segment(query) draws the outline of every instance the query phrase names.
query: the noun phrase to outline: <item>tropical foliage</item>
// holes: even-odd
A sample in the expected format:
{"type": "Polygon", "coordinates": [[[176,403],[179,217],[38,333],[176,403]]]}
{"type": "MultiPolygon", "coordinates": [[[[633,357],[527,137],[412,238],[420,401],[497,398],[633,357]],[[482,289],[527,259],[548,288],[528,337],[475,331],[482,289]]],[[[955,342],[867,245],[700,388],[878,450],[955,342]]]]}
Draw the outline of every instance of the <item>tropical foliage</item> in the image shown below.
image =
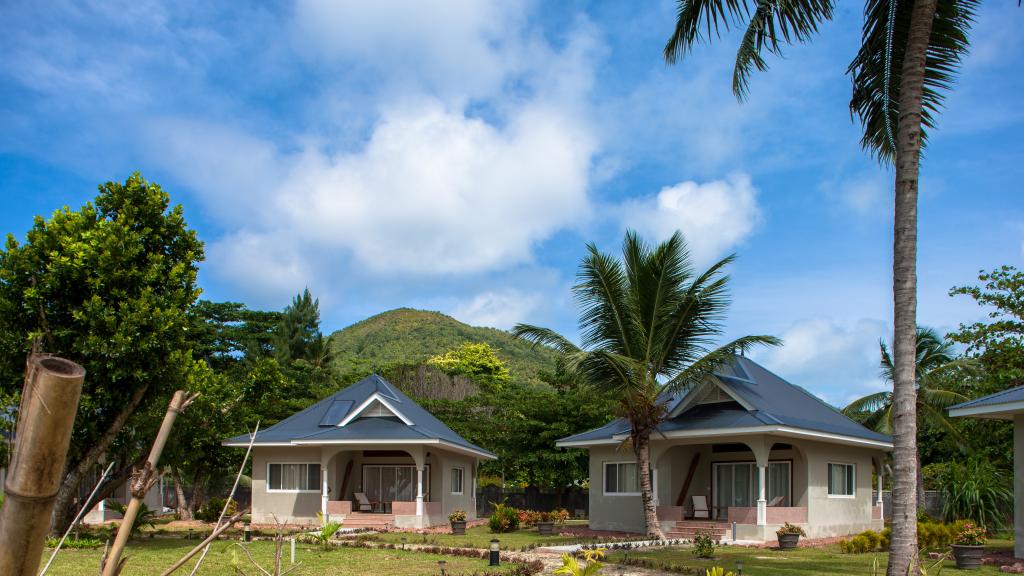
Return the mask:
{"type": "Polygon", "coordinates": [[[721,333],[721,323],[729,304],[728,279],[723,270],[733,259],[730,255],[701,273],[696,273],[681,232],[655,247],[648,246],[633,232],[625,233],[621,260],[600,251],[592,243],[578,270],[578,283],[572,288],[580,310],[581,347],[550,329],[520,324],[512,331],[516,336],[532,343],[551,346],[561,352],[563,369],[591,387],[597,395],[615,400],[617,415],[630,421],[630,445],[636,457],[647,532],[650,537],[663,538],[655,513],[650,475],[650,435],[665,418],[668,394],[677,394],[703,381],[715,371],[734,361],[735,355],[760,344],[773,345],[780,341],[768,336],[745,336],[715,348],[714,344],[721,333]]]}
{"type": "Polygon", "coordinates": [[[590,576],[598,574],[603,566],[602,560],[605,555],[605,549],[588,549],[581,551],[578,557],[570,554],[562,554],[562,561],[563,565],[555,570],[553,574],[568,576],[590,576]]]}
{"type": "Polygon", "coordinates": [[[1010,520],[1009,513],[1013,510],[1014,500],[1011,477],[985,459],[975,457],[963,462],[954,461],[949,463],[945,473],[939,480],[943,497],[943,515],[947,521],[966,519],[995,530],[1007,526],[1010,520]]]}

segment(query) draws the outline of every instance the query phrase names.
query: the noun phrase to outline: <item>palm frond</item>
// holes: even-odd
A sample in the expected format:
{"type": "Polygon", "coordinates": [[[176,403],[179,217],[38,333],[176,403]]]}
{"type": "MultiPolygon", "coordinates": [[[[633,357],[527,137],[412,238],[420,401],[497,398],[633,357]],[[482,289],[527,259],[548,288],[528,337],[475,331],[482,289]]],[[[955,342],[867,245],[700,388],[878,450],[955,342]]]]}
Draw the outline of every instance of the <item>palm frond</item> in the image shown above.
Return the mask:
{"type": "Polygon", "coordinates": [[[517,324],[512,330],[512,337],[531,343],[535,346],[539,345],[552,347],[563,354],[571,354],[579,351],[579,348],[565,337],[550,329],[524,324],[517,324]]]}
{"type": "Polygon", "coordinates": [[[966,448],[968,444],[966,439],[954,425],[944,410],[938,409],[932,405],[924,403],[918,403],[918,418],[929,425],[938,429],[945,431],[961,449],[966,448]]]}
{"type": "MultiPolygon", "coordinates": [[[[865,4],[865,20],[862,31],[862,42],[858,53],[847,69],[854,86],[850,103],[851,116],[856,115],[863,126],[862,147],[871,152],[880,162],[887,164],[893,162],[894,154],[886,127],[886,114],[891,128],[898,124],[898,107],[902,67],[909,30],[913,2],[897,2],[893,32],[888,91],[890,100],[885,100],[886,56],[888,14],[891,0],[867,0],[865,4]]],[[[921,138],[924,146],[927,141],[927,131],[935,127],[936,116],[943,105],[944,94],[953,84],[962,59],[968,50],[968,35],[980,0],[939,0],[927,54],[924,85],[921,138]]]]}
{"type": "Polygon", "coordinates": [[[882,409],[891,403],[892,395],[891,391],[881,391],[864,396],[849,403],[842,411],[845,415],[850,416],[861,413],[873,413],[882,409]]]}
{"type": "Polygon", "coordinates": [[[944,409],[957,404],[968,401],[967,397],[957,392],[953,391],[921,386],[918,391],[919,404],[930,406],[939,409],[944,409]]]}
{"type": "Polygon", "coordinates": [[[735,27],[750,13],[746,0],[679,0],[678,4],[676,24],[673,32],[663,50],[663,57],[669,64],[674,64],[688,53],[697,42],[711,38],[712,31],[718,36],[721,29],[730,30],[730,20],[735,27]],[[706,28],[706,34],[701,33],[702,28],[706,28]]]}
{"type": "Polygon", "coordinates": [[[601,253],[594,244],[588,244],[588,254],[581,263],[576,284],[573,289],[577,303],[580,307],[579,325],[583,347],[589,349],[609,349],[631,356],[635,348],[633,341],[635,332],[634,311],[630,309],[629,279],[621,262],[609,254],[601,253]]]}

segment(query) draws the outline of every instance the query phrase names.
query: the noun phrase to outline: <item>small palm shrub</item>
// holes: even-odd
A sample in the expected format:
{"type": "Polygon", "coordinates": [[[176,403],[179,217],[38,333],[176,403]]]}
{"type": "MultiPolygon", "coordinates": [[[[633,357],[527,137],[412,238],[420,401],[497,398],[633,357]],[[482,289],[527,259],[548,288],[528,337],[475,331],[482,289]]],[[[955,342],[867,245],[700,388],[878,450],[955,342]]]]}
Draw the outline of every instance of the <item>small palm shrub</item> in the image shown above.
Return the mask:
{"type": "Polygon", "coordinates": [[[322,514],[318,512],[317,516],[320,522],[320,529],[312,534],[314,541],[322,546],[324,550],[328,549],[331,538],[339,531],[342,526],[341,522],[333,521],[327,521],[322,514]]]}
{"type": "MultiPolygon", "coordinates": [[[[207,503],[200,507],[199,511],[195,512],[195,519],[206,522],[216,522],[220,517],[221,513],[224,509],[226,499],[220,498],[211,498],[207,503]]],[[[226,518],[234,515],[237,511],[237,503],[232,499],[226,511],[226,518]]]]}
{"type": "Polygon", "coordinates": [[[579,557],[568,554],[563,554],[562,559],[563,565],[554,571],[554,574],[561,576],[592,576],[597,574],[604,565],[599,561],[605,557],[605,549],[596,549],[592,550],[582,550],[579,557]]]}
{"type": "Polygon", "coordinates": [[[700,558],[711,558],[714,556],[716,545],[714,540],[709,532],[703,531],[697,531],[694,538],[692,553],[700,558]]]}
{"type": "MultiPolygon", "coordinates": [[[[130,529],[129,536],[136,536],[143,526],[155,527],[154,520],[156,517],[156,512],[148,507],[146,504],[142,503],[138,509],[134,523],[130,529]]],[[[115,502],[111,502],[111,508],[123,516],[127,510],[128,505],[115,502]]]]}
{"type": "Polygon", "coordinates": [[[941,487],[944,498],[943,515],[947,521],[959,519],[970,520],[979,525],[998,529],[1008,525],[1008,511],[1013,509],[1013,493],[1010,477],[990,462],[979,458],[974,458],[964,462],[951,462],[941,479],[941,487]]]}
{"type": "Polygon", "coordinates": [[[725,573],[725,569],[721,567],[712,567],[705,570],[705,576],[734,576],[734,573],[730,571],[725,573]]]}
{"type": "Polygon", "coordinates": [[[488,525],[492,533],[503,533],[515,531],[519,528],[520,522],[518,511],[514,508],[505,504],[497,504],[494,511],[489,520],[488,525]]]}

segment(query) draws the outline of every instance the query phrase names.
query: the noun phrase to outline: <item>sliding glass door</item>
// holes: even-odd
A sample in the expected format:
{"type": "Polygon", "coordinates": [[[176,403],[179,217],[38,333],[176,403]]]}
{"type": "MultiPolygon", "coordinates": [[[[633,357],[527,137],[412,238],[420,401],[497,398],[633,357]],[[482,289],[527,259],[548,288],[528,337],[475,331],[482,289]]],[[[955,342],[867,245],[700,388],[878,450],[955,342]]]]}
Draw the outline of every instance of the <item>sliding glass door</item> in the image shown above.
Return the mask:
{"type": "MultiPolygon", "coordinates": [[[[416,501],[416,470],[414,465],[363,465],[363,489],[368,499],[374,502],[389,503],[395,501],[416,501]]],[[[424,472],[424,492],[426,493],[429,482],[429,466],[424,472]]]]}
{"type": "MultiPolygon", "coordinates": [[[[756,507],[758,491],[758,472],[754,462],[728,462],[726,463],[713,463],[713,481],[714,503],[716,518],[726,519],[729,507],[756,507]]],[[[766,498],[768,503],[777,506],[791,506],[791,478],[790,461],[769,462],[767,474],[766,498]]]]}

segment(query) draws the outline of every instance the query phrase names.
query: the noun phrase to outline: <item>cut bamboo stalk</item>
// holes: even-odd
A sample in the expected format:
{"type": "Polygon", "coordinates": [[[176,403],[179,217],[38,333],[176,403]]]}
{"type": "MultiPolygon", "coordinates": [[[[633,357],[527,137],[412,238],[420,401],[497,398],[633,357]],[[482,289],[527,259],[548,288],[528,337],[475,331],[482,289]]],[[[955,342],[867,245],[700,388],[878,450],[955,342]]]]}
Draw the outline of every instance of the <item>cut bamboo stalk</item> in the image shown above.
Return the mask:
{"type": "Polygon", "coordinates": [[[45,576],[45,575],[59,552],[71,531],[75,528],[79,521],[92,505],[92,501],[100,487],[106,479],[114,465],[114,462],[110,462],[98,481],[96,483],[92,491],[67,529],[54,549],[48,561],[38,576],[45,576]]]}
{"type": "Polygon", "coordinates": [[[109,556],[104,567],[102,576],[114,576],[118,573],[119,559],[125,547],[142,502],[146,494],[156,481],[158,477],[157,469],[158,463],[174,422],[179,413],[195,400],[196,395],[188,395],[180,390],[175,392],[171,400],[146,462],[141,470],[137,471],[133,476],[131,483],[132,498],[127,507],[109,556]]]}
{"type": "Polygon", "coordinates": [[[85,375],[84,367],[65,359],[46,355],[34,355],[29,359],[15,442],[15,449],[11,459],[4,488],[5,498],[0,514],[0,574],[7,576],[35,576],[39,567],[54,503],[58,492],[85,375]]]}
{"type": "Polygon", "coordinates": [[[168,576],[180,568],[193,557],[207,546],[221,534],[246,514],[249,510],[244,510],[238,512],[233,516],[225,520],[223,524],[215,529],[210,535],[163,572],[162,571],[161,576],[168,576]]]}

